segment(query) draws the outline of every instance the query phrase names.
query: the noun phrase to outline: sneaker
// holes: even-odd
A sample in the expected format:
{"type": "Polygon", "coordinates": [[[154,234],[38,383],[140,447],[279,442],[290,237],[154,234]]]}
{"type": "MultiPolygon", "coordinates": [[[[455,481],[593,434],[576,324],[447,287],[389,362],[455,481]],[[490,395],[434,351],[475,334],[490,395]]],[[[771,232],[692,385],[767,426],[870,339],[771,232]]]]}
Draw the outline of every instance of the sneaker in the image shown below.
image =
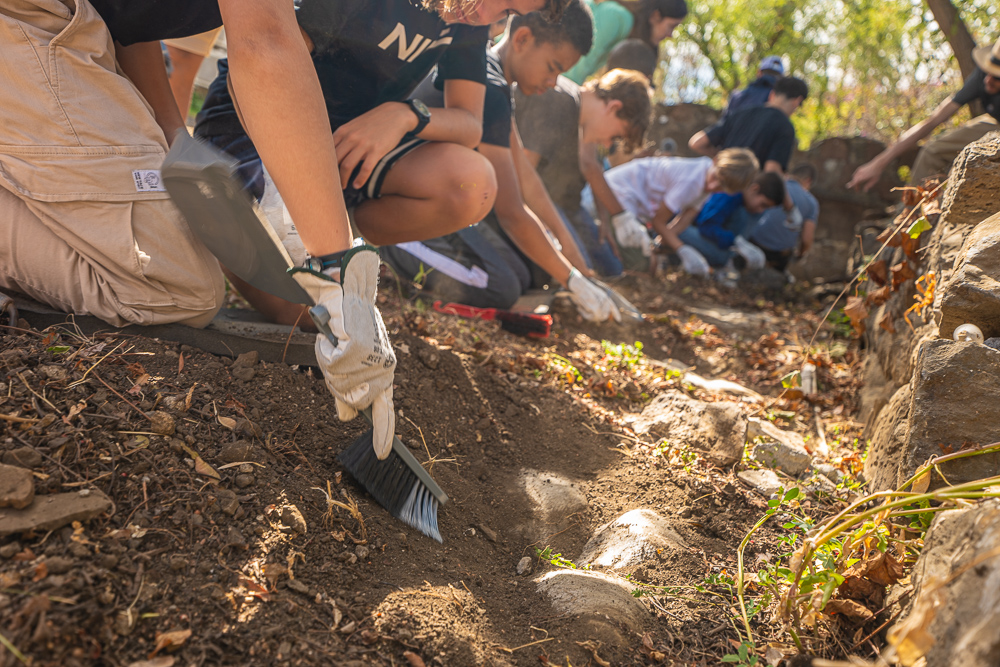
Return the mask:
{"type": "Polygon", "coordinates": [[[746,239],[741,236],[737,236],[734,242],[734,247],[736,251],[746,262],[747,269],[758,270],[764,267],[766,262],[766,258],[763,250],[746,239]]]}

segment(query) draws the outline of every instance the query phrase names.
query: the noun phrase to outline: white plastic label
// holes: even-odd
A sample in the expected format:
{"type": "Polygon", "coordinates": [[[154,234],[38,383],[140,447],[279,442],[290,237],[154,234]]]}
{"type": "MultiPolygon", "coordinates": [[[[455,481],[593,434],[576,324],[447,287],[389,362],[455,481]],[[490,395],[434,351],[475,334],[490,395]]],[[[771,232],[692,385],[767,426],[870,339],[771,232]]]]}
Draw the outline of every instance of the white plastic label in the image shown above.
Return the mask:
{"type": "Polygon", "coordinates": [[[166,192],[160,175],[160,170],[133,170],[133,177],[134,183],[137,192],[166,192]]]}

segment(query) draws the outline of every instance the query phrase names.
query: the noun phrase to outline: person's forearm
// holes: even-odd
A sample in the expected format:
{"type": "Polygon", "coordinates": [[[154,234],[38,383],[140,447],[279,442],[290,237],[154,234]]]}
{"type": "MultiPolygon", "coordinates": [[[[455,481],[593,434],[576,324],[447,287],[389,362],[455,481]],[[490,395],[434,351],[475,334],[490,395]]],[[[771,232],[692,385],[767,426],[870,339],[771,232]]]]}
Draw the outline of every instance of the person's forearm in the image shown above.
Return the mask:
{"type": "Polygon", "coordinates": [[[587,182],[591,187],[595,200],[605,207],[611,216],[617,215],[625,210],[608,184],[604,175],[604,171],[598,159],[598,148],[596,144],[581,144],[579,159],[581,171],[587,182]]]}
{"type": "MultiPolygon", "coordinates": [[[[690,226],[698,212],[693,209],[685,209],[682,213],[678,215],[669,223],[656,230],[660,233],[662,240],[668,244],[675,251],[685,244],[679,239],[679,235],[690,226]]],[[[654,227],[658,223],[654,219],[654,227]]]]}
{"type": "Polygon", "coordinates": [[[503,229],[525,255],[563,285],[567,285],[570,273],[573,267],[568,259],[554,247],[540,222],[533,213],[523,206],[512,206],[509,211],[496,210],[497,219],[503,229]]]}
{"type": "Polygon", "coordinates": [[[719,152],[717,148],[712,145],[707,133],[701,131],[692,136],[689,142],[689,148],[694,151],[702,155],[713,157],[719,152]]]}
{"type": "Polygon", "coordinates": [[[800,255],[804,255],[810,251],[814,243],[815,231],[815,222],[807,220],[803,225],[800,242],[800,255]]]}
{"type": "Polygon", "coordinates": [[[874,158],[872,162],[878,164],[884,168],[894,159],[915,147],[923,139],[932,133],[938,126],[956,113],[961,107],[948,99],[941,103],[929,117],[913,126],[903,133],[896,142],[892,144],[874,158]]]}
{"type": "Polygon", "coordinates": [[[219,0],[220,7],[226,27],[231,80],[247,131],[280,192],[308,253],[316,256],[348,249],[351,244],[351,233],[339,177],[337,156],[322,91],[310,56],[296,22],[292,4],[277,0],[258,3],[250,11],[239,0],[219,0]],[[275,105],[275,100],[294,101],[290,106],[275,105]]]}
{"type": "Polygon", "coordinates": [[[163,55],[158,41],[134,44],[126,47],[116,43],[116,51],[117,59],[122,69],[153,109],[155,120],[163,132],[168,144],[172,143],[178,131],[186,131],[183,119],[180,114],[167,75],[163,55]]]}
{"type": "Polygon", "coordinates": [[[482,135],[482,122],[466,109],[444,108],[431,108],[431,121],[418,136],[424,140],[459,144],[469,148],[475,148],[479,145],[482,135]]]}

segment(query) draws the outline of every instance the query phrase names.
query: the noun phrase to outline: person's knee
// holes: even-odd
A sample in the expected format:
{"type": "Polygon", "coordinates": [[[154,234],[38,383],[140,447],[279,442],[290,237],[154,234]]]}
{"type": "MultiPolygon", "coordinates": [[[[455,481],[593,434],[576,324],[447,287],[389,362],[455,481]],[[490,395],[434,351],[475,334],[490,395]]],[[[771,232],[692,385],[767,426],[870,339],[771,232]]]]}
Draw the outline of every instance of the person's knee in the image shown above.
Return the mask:
{"type": "Polygon", "coordinates": [[[458,228],[463,228],[478,222],[492,209],[496,196],[497,188],[495,172],[488,160],[476,152],[456,145],[451,150],[446,151],[447,159],[442,161],[443,166],[440,191],[439,195],[448,215],[458,228]]]}

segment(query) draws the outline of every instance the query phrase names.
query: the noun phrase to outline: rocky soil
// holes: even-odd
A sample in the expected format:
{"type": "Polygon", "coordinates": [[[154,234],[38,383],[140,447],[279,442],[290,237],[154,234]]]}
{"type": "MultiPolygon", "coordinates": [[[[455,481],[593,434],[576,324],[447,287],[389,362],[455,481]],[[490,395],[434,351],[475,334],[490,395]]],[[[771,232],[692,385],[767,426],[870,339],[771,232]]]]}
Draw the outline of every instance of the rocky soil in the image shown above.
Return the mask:
{"type": "MultiPolygon", "coordinates": [[[[337,422],[331,398],[313,371],[241,356],[236,360],[161,341],[112,333],[83,337],[70,324],[40,332],[25,322],[0,334],[0,665],[359,665],[716,664],[740,642],[732,613],[736,546],[765,509],[773,487],[824,477],[799,507],[820,517],[832,513],[861,462],[854,414],[860,363],[855,344],[824,325],[817,342],[820,391],[808,400],[781,380],[802,365],[802,353],[832,297],[823,289],[766,294],[743,288],[731,291],[669,275],[627,278],[620,288],[647,313],[642,324],[587,326],[566,303],[557,302],[553,335],[543,340],[518,339],[490,324],[434,314],[384,287],[381,298],[399,360],[395,393],[399,435],[451,497],[440,513],[441,545],[394,520],[348,477],[335,457],[364,431],[361,422],[337,422]],[[743,457],[747,438],[763,447],[743,457]]],[[[769,525],[748,545],[748,563],[771,561],[785,552],[769,525]]],[[[762,616],[753,625],[766,637],[770,631],[762,616]]]]}

